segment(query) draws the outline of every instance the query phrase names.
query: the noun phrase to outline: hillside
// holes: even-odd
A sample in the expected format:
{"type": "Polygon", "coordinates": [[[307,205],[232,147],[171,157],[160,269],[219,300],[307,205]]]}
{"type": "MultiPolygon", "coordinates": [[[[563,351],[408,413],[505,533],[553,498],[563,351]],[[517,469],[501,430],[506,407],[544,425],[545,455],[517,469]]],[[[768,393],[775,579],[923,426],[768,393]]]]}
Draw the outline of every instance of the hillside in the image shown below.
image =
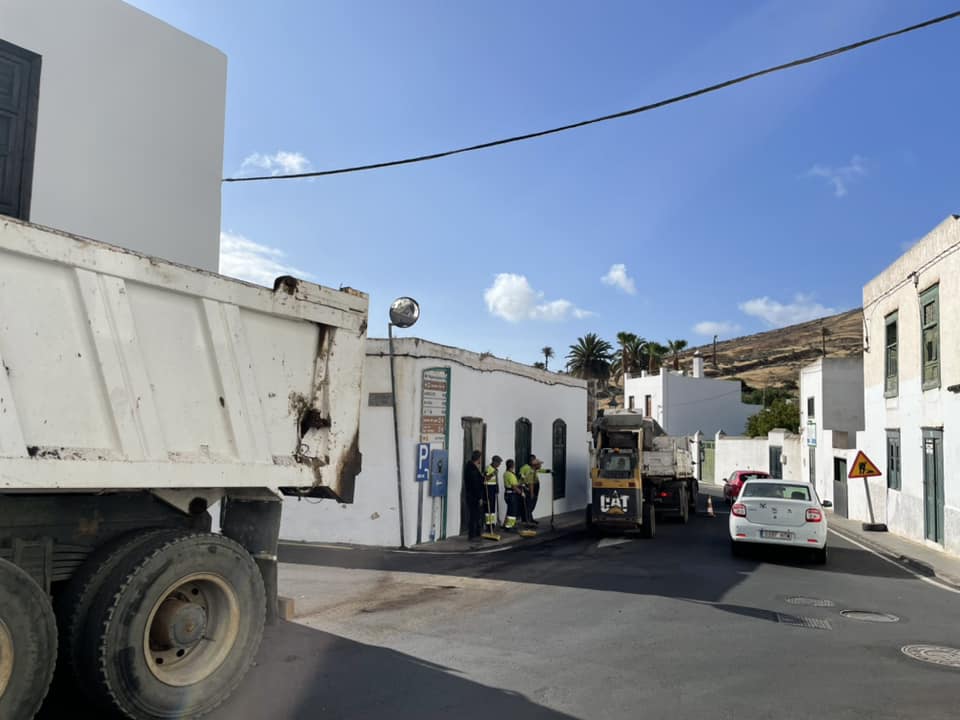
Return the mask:
{"type": "MultiPolygon", "coordinates": [[[[765,332],[717,342],[717,367],[713,361],[713,344],[690,348],[681,355],[681,368],[689,373],[694,352],[699,351],[705,361],[705,374],[709,377],[740,380],[747,386],[758,389],[782,386],[795,387],[801,367],[822,356],[824,344],[828,357],[849,357],[862,355],[862,310],[858,308],[843,313],[765,332]]],[[[599,408],[610,407],[610,395],[602,393],[599,400],[599,408]]],[[[610,390],[622,400],[622,383],[615,383],[610,390]]]]}
{"type": "Polygon", "coordinates": [[[761,333],[728,340],[717,343],[717,367],[713,362],[713,344],[692,348],[682,355],[682,367],[688,367],[694,352],[698,350],[705,360],[706,374],[710,376],[741,380],[747,385],[758,388],[775,386],[797,382],[800,367],[822,356],[824,343],[828,357],[861,356],[863,345],[862,331],[863,323],[862,309],[858,308],[840,314],[761,333]]]}

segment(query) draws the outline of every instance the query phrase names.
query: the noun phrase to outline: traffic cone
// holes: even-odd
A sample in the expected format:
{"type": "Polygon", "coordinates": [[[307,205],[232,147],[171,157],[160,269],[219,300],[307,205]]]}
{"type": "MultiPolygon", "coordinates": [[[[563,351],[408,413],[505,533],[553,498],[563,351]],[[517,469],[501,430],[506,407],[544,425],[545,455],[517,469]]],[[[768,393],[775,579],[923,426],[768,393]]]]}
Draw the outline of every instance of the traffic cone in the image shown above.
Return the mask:
{"type": "Polygon", "coordinates": [[[708,496],[706,512],[707,517],[714,518],[715,514],[712,501],[712,497],[708,496]]]}

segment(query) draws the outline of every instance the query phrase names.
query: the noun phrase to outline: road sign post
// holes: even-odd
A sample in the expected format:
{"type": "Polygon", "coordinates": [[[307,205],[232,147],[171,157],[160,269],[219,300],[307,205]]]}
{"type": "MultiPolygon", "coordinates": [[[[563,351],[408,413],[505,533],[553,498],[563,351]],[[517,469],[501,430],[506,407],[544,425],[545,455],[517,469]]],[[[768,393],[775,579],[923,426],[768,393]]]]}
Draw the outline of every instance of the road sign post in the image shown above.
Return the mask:
{"type": "Polygon", "coordinates": [[[861,450],[857,454],[848,475],[848,479],[855,479],[859,478],[863,480],[865,495],[867,502],[870,521],[862,523],[863,530],[868,531],[878,531],[882,532],[887,530],[886,523],[877,523],[874,515],[868,479],[872,477],[880,477],[882,474],[878,467],[867,457],[865,453],[861,450]]]}

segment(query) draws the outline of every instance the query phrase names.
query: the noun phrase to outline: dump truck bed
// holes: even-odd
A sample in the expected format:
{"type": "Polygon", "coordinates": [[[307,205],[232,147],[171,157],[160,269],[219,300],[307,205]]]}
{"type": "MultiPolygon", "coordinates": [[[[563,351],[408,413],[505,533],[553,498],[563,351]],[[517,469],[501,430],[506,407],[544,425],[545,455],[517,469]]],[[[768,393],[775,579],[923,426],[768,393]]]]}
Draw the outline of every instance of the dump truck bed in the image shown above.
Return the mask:
{"type": "Polygon", "coordinates": [[[273,290],[71,235],[5,218],[0,229],[0,491],[101,490],[218,487],[302,488],[350,502],[360,459],[358,440],[361,377],[367,324],[367,295],[350,289],[334,290],[292,278],[280,278],[273,290]]]}

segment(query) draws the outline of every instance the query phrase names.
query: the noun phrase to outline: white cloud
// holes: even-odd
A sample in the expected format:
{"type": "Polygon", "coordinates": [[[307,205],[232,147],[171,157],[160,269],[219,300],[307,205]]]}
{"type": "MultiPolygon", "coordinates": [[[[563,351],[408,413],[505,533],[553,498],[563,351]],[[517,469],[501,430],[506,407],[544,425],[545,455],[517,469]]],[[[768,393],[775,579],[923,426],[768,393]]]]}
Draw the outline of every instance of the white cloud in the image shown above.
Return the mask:
{"type": "Polygon", "coordinates": [[[723,321],[703,321],[696,324],[693,329],[695,333],[706,336],[711,337],[715,335],[729,336],[740,331],[741,327],[737,324],[723,321]]]}
{"type": "Polygon", "coordinates": [[[607,274],[600,279],[604,284],[619,288],[628,294],[636,294],[636,288],[634,280],[627,273],[627,269],[625,264],[612,264],[607,274]]]}
{"type": "Polygon", "coordinates": [[[296,174],[310,171],[311,164],[308,158],[300,152],[293,152],[281,150],[272,155],[260,153],[254,153],[246,157],[241,163],[241,172],[253,173],[267,173],[273,176],[284,174],[296,174]]]}
{"type": "Polygon", "coordinates": [[[824,178],[833,187],[835,196],[839,198],[848,194],[848,186],[868,173],[863,158],[858,155],[854,155],[848,164],[835,167],[816,164],[807,172],[807,176],[824,178]]]}
{"type": "Polygon", "coordinates": [[[593,313],[574,306],[570,301],[563,299],[544,301],[544,293],[533,290],[525,276],[511,273],[500,273],[495,278],[492,286],[485,290],[484,297],[488,310],[491,314],[514,323],[524,320],[537,320],[558,321],[567,319],[571,317],[579,319],[591,316],[593,313]]]}
{"type": "Polygon", "coordinates": [[[295,267],[282,264],[286,254],[281,250],[253,242],[241,235],[228,232],[220,232],[220,257],[219,266],[221,274],[271,287],[278,276],[290,275],[305,279],[312,279],[310,274],[295,267]]]}
{"type": "Polygon", "coordinates": [[[740,304],[739,307],[745,314],[762,319],[772,327],[780,327],[804,322],[837,313],[836,309],[828,307],[814,301],[812,295],[797,293],[791,303],[782,303],[765,296],[749,300],[740,304]]]}

